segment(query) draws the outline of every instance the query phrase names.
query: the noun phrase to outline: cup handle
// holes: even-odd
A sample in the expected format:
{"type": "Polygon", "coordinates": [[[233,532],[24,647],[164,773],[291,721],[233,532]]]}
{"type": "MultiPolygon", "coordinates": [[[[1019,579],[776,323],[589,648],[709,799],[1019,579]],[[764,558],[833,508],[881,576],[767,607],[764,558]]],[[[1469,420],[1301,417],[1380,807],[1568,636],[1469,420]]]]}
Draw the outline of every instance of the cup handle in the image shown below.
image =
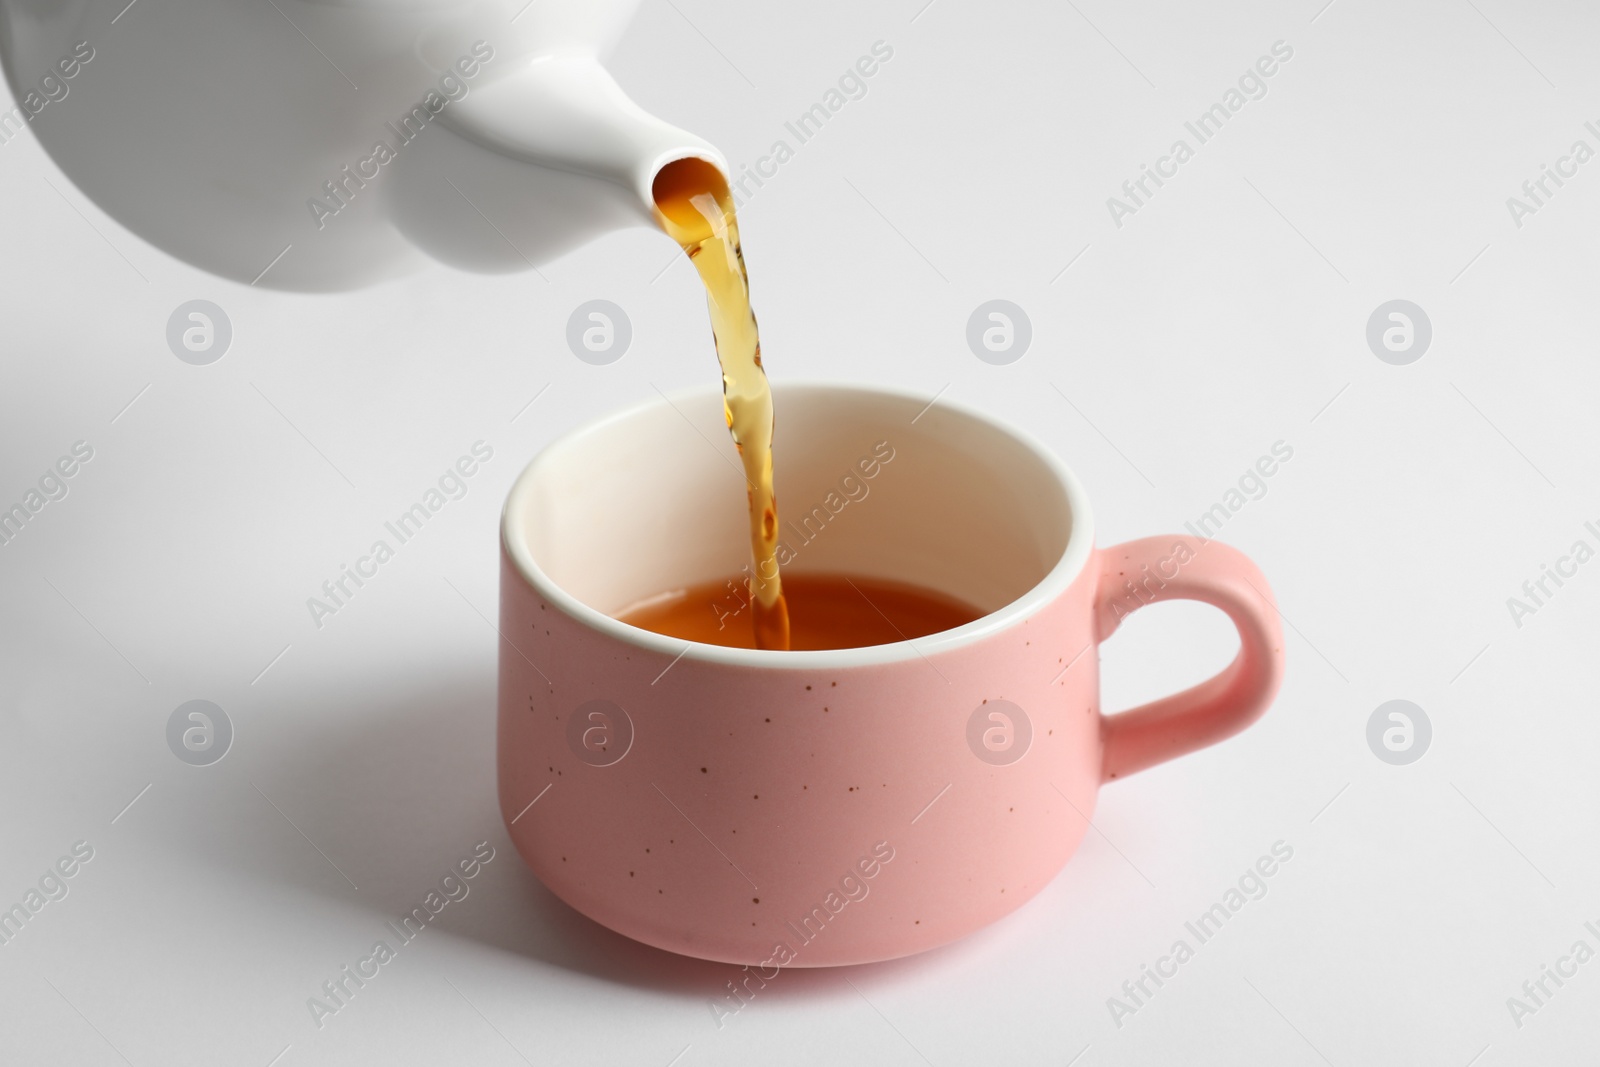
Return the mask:
{"type": "Polygon", "coordinates": [[[1160,536],[1131,541],[1097,552],[1098,574],[1095,608],[1097,641],[1109,639],[1125,617],[1142,606],[1166,600],[1187,599],[1208,603],[1225,611],[1238,630],[1242,646],[1232,663],[1220,673],[1194,687],[1125,712],[1100,718],[1103,747],[1102,781],[1114,780],[1223,740],[1250,725],[1263,713],[1280,687],[1284,671],[1283,637],[1271,589],[1253,561],[1227,544],[1181,536],[1160,536]]]}

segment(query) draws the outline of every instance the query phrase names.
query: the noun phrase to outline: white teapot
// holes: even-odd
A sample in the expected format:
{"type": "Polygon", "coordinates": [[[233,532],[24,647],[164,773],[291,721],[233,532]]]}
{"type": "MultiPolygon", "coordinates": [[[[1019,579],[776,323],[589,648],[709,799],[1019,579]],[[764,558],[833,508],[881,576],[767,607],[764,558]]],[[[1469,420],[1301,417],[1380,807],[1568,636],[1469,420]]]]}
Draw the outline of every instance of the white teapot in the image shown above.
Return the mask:
{"type": "Polygon", "coordinates": [[[433,258],[478,272],[529,269],[605,230],[652,221],[651,182],[662,165],[694,155],[726,168],[721,156],[703,140],[647,114],[631,101],[600,63],[637,7],[637,0],[115,0],[0,0],[0,58],[18,105],[0,116],[0,143],[29,127],[65,174],[106,212],[157,247],[208,272],[245,282],[296,290],[346,290],[406,272],[433,258]]]}

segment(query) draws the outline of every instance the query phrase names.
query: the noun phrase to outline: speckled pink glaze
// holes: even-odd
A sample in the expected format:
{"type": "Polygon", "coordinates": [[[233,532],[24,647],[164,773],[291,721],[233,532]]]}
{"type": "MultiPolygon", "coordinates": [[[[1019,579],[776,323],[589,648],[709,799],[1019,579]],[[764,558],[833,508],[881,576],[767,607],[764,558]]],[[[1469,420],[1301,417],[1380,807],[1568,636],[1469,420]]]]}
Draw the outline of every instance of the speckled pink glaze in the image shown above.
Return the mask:
{"type": "MultiPolygon", "coordinates": [[[[524,541],[514,488],[502,539],[498,761],[500,803],[511,837],[533,872],[560,898],[595,921],[642,942],[689,956],[741,964],[828,966],[883,960],[923,951],[960,938],[1017,909],[1056,876],[1084,835],[1101,783],[1210,744],[1242,729],[1264,712],[1282,678],[1282,640],[1269,588],[1255,565],[1227,545],[1159,536],[1096,552],[1082,490],[1057,459],[1039,458],[1059,481],[1073,515],[1068,544],[1047,575],[1023,596],[967,627],[914,642],[829,653],[763,653],[692,646],[627,627],[583,604],[553,582],[524,541]],[[1242,651],[1223,674],[1182,694],[1110,718],[1101,716],[1096,649],[1126,614],[1145,603],[1174,598],[1206,600],[1227,612],[1240,630],[1242,651]],[[1021,707],[1033,734],[1022,758],[998,766],[978,757],[968,737],[974,712],[997,700],[1021,707]],[[591,699],[613,702],[631,724],[606,723],[623,755],[603,767],[582,760],[568,738],[573,715],[591,699]]],[[[817,386],[778,391],[778,411],[840,395],[895,410],[925,401],[873,390],[817,386]]],[[[940,417],[967,421],[939,430],[1004,435],[1038,453],[1042,446],[975,413],[954,409],[940,417]]]]}

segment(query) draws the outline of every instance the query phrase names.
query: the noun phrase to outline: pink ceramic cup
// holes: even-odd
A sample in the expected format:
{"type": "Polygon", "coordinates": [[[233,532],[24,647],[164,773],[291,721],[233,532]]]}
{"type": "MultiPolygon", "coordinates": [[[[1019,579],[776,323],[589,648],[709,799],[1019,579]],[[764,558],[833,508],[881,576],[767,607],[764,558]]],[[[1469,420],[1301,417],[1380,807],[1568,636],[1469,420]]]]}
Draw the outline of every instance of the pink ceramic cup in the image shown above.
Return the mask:
{"type": "MultiPolygon", "coordinates": [[[[980,620],[933,636],[874,647],[794,652],[725,649],[661,636],[618,622],[607,613],[671,589],[737,575],[747,561],[745,490],[714,390],[649,402],[568,435],[541,452],[512,487],[503,517],[498,746],[499,801],[513,842],[538,877],[570,906],[619,933],[677,953],[758,967],[849,965],[912,954],[958,939],[1013,911],[1051,881],[1082,839],[1101,784],[1229,737],[1260,716],[1283,674],[1282,637],[1267,581],[1247,558],[1222,543],[1166,535],[1095,549],[1091,514],[1080,483],[1042,444],[992,418],[947,402],[856,385],[801,385],[776,388],[778,475],[785,571],[865,575],[929,586],[983,609],[980,620]],[[1237,659],[1207,683],[1128,712],[1101,715],[1096,646],[1139,606],[1166,599],[1202,600],[1227,612],[1242,638],[1237,659]]],[[[733,611],[736,597],[707,611],[733,611]]]]}

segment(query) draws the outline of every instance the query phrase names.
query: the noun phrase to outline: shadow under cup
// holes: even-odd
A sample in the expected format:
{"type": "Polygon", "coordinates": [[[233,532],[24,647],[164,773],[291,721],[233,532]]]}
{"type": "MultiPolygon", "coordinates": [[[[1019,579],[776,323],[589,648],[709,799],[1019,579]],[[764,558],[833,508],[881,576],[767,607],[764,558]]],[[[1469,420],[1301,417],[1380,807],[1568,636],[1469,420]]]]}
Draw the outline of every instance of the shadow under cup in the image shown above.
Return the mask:
{"type": "Polygon", "coordinates": [[[622,624],[609,614],[664,591],[735,576],[749,563],[745,483],[724,424],[720,394],[709,390],[650,403],[579,430],[543,450],[514,484],[504,512],[498,758],[501,807],[514,843],[536,874],[563,900],[600,923],[647,944],[702,958],[765,966],[826,966],[895,958],[955,940],[1015,909],[1049,882],[1082,838],[1101,778],[1097,667],[1089,655],[1063,680],[1061,667],[1093,639],[1085,570],[1092,537],[1083,493],[1064,465],[1038,445],[982,415],[920,397],[856,386],[777,386],[776,468],[784,573],[861,575],[920,586],[960,599],[984,613],[972,623],[910,642],[826,651],[757,651],[692,643],[622,624]],[[1009,731],[1007,752],[977,740],[998,723],[1009,731]]]}

